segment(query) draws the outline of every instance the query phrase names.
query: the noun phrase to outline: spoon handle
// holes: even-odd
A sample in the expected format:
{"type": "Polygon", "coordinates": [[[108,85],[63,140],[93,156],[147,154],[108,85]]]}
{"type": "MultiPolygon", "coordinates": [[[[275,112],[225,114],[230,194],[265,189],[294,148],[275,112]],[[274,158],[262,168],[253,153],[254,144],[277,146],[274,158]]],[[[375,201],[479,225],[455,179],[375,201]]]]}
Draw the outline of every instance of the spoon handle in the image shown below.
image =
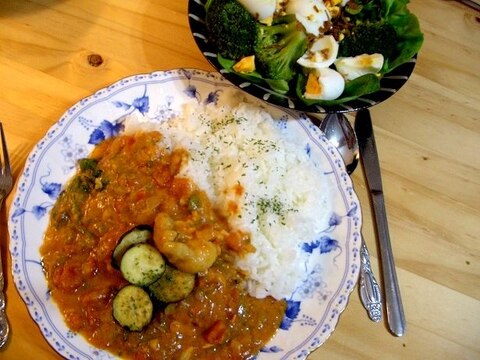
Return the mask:
{"type": "Polygon", "coordinates": [[[379,322],[382,316],[381,292],[371,267],[368,250],[362,235],[362,245],[360,251],[361,266],[360,271],[360,296],[363,304],[369,316],[372,321],[379,322]]]}

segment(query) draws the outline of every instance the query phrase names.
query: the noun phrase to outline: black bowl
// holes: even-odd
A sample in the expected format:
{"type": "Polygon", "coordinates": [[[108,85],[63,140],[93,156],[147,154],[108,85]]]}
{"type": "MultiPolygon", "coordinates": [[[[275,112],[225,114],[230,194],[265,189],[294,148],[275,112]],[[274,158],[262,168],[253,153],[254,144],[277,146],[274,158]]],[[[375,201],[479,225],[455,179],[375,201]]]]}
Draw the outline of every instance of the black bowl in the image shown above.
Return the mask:
{"type": "Polygon", "coordinates": [[[370,94],[364,95],[354,100],[334,105],[307,105],[295,96],[284,95],[276,92],[267,87],[253,83],[245,79],[234,73],[224,70],[219,63],[217,57],[217,50],[213,44],[208,42],[208,35],[205,23],[205,16],[206,14],[204,6],[207,0],[189,0],[188,5],[189,23],[192,34],[197,45],[209,63],[223,75],[226,79],[246,92],[271,104],[304,112],[315,113],[341,113],[361,110],[377,104],[389,98],[404,85],[413,71],[416,63],[416,56],[409,61],[399,66],[381,78],[381,87],[379,91],[370,94]]]}

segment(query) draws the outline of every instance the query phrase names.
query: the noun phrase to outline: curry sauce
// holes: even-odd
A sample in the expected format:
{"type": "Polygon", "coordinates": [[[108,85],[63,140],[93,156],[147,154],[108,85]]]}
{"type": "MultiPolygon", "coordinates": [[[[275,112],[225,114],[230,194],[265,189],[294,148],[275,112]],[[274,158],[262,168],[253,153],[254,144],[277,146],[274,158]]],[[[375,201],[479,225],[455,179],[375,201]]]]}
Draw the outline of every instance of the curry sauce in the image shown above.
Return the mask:
{"type": "Polygon", "coordinates": [[[41,250],[44,268],[52,296],[72,331],[82,334],[91,344],[125,358],[142,359],[248,359],[255,355],[276,332],[285,312],[285,302],[270,297],[259,299],[249,296],[245,289],[245,275],[235,267],[235,259],[246,252],[256,251],[249,243],[248,235],[230,228],[224,219],[218,215],[204,192],[200,191],[191,180],[178,176],[179,171],[188,159],[188,153],[183,150],[168,151],[160,146],[162,135],[157,132],[147,132],[108,139],[96,147],[89,158],[80,161],[78,172],[67,185],[52,210],[50,222],[41,250]],[[148,225],[154,228],[154,244],[173,266],[181,267],[196,274],[195,288],[189,296],[181,301],[167,304],[156,302],[153,320],[141,331],[130,331],[121,327],[112,316],[112,303],[115,296],[127,283],[120,272],[112,263],[112,254],[122,234],[139,225],[148,225]],[[204,249],[208,249],[212,253],[203,254],[204,249]]]}

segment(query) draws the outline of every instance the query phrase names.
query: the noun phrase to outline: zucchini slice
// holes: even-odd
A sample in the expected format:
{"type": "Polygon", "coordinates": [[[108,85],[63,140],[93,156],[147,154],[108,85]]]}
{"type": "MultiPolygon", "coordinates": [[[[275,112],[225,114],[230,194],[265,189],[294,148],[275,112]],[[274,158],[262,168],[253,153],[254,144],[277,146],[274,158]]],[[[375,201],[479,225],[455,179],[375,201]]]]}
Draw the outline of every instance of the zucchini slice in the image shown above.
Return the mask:
{"type": "Polygon", "coordinates": [[[118,268],[120,265],[121,260],[124,254],[128,249],[134,245],[141,243],[145,243],[153,238],[153,232],[151,227],[147,225],[139,225],[130,230],[123,235],[120,239],[117,245],[114,250],[112,257],[113,264],[118,268]]]}
{"type": "Polygon", "coordinates": [[[195,285],[195,275],[178,270],[168,265],[167,265],[164,273],[158,280],[151,284],[148,288],[152,296],[159,301],[165,303],[177,302],[187,297],[192,291],[195,285]]]}
{"type": "Polygon", "coordinates": [[[164,272],[166,264],[164,259],[160,252],[154,247],[146,243],[142,243],[133,246],[126,251],[122,258],[120,265],[120,270],[127,281],[133,285],[142,286],[147,286],[160,278],[164,272]]]}
{"type": "Polygon", "coordinates": [[[123,327],[131,331],[141,331],[145,326],[149,324],[152,319],[153,313],[153,304],[147,292],[143,289],[137,286],[131,285],[127,285],[120,290],[116,295],[113,301],[113,316],[118,323],[123,327]]]}

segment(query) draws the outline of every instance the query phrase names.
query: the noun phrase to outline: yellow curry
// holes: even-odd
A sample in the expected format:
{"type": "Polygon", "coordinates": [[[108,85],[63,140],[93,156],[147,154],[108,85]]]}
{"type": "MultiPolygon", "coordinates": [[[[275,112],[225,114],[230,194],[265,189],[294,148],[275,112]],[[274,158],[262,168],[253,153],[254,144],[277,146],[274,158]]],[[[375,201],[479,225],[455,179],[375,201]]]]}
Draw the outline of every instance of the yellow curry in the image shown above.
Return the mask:
{"type": "Polygon", "coordinates": [[[79,170],[61,194],[51,213],[51,219],[41,251],[44,267],[52,296],[58,305],[69,327],[87,338],[90,343],[124,358],[141,359],[247,359],[255,355],[277,330],[285,310],[285,302],[271,298],[257,299],[246,294],[244,276],[234,265],[236,257],[255,249],[250,245],[248,235],[232,229],[215,211],[204,192],[200,191],[191,180],[177,176],[182,166],[188,159],[188,152],[180,150],[170,152],[160,147],[161,134],[156,131],[116,137],[105,141],[96,147],[90,157],[79,162],[79,170]],[[131,331],[121,326],[112,315],[112,302],[118,292],[128,284],[120,271],[112,262],[112,254],[122,235],[138,225],[147,225],[153,227],[153,244],[165,257],[168,264],[182,271],[195,274],[195,285],[192,292],[183,300],[166,304],[155,302],[152,320],[140,331],[131,331]]]}

